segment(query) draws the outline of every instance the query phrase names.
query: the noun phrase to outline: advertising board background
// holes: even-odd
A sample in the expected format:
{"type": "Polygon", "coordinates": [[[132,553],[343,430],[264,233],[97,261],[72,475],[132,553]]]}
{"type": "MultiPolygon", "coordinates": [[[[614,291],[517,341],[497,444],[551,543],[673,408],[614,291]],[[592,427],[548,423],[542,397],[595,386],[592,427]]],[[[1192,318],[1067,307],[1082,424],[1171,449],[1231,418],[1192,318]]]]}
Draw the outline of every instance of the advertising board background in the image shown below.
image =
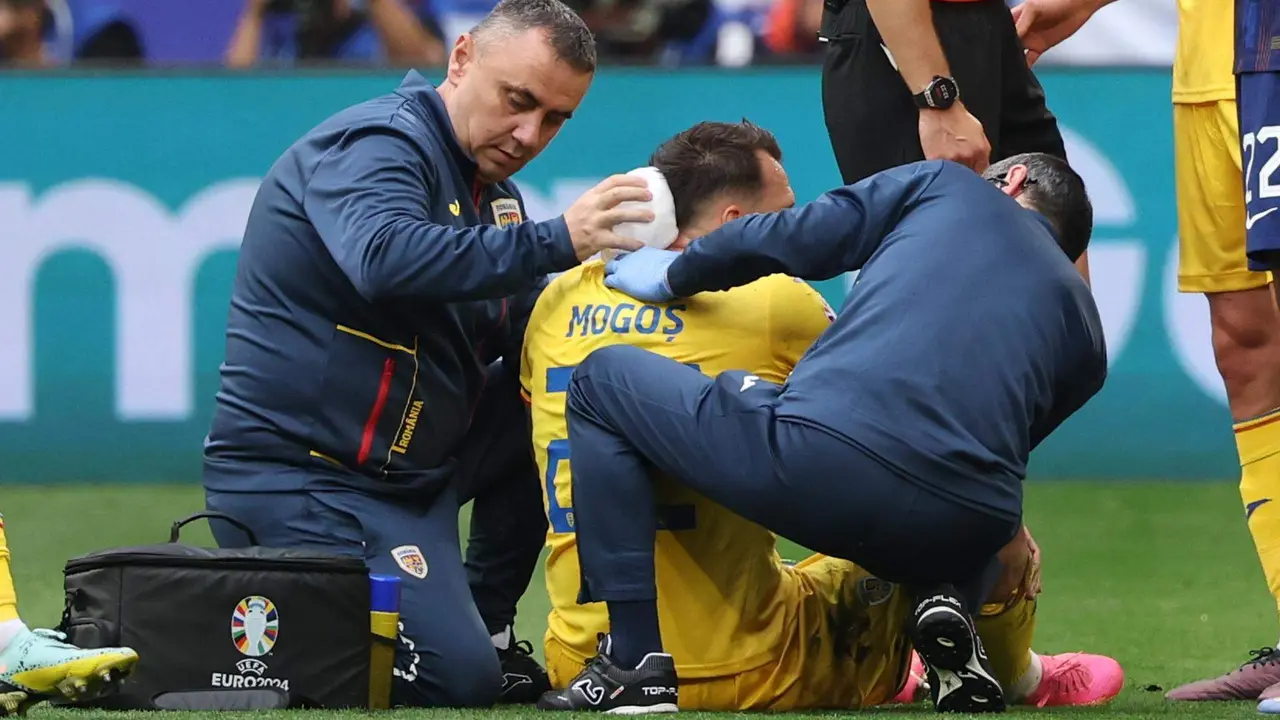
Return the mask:
{"type": "MultiPolygon", "coordinates": [[[[239,236],[259,179],[290,142],[333,111],[395,88],[402,72],[254,74],[212,73],[0,75],[0,107],[40,111],[0,112],[0,458],[0,482],[193,481],[199,478],[200,448],[216,391],[224,322],[239,236]]],[[[1238,472],[1224,396],[1213,362],[1204,298],[1175,292],[1176,241],[1168,69],[1122,70],[1053,68],[1041,76],[1069,139],[1069,156],[1089,184],[1097,218],[1090,265],[1106,328],[1112,374],[1104,391],[1035,453],[1033,476],[1068,479],[1225,479],[1238,472]]],[[[807,201],[840,182],[822,123],[818,71],[809,67],[737,70],[602,70],[580,111],[541,157],[517,177],[535,219],[554,216],[599,178],[643,164],[657,142],[699,120],[749,118],[777,133],[799,201],[807,201]]],[[[838,310],[847,277],[816,284],[838,310]]]]}

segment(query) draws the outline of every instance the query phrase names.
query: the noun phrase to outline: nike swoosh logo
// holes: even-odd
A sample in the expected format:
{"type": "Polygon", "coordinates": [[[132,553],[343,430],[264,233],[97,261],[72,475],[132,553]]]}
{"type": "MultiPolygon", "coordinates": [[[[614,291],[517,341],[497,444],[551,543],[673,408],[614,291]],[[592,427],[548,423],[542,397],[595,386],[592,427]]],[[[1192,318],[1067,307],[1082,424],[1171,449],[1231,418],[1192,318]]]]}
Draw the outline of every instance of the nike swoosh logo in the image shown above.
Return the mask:
{"type": "Polygon", "coordinates": [[[1248,520],[1255,511],[1261,506],[1271,501],[1271,498],[1265,498],[1248,503],[1246,506],[1246,520],[1248,520]]]}
{"type": "Polygon", "coordinates": [[[1246,218],[1246,230],[1251,229],[1255,222],[1268,215],[1280,208],[1273,207],[1246,218]]]}

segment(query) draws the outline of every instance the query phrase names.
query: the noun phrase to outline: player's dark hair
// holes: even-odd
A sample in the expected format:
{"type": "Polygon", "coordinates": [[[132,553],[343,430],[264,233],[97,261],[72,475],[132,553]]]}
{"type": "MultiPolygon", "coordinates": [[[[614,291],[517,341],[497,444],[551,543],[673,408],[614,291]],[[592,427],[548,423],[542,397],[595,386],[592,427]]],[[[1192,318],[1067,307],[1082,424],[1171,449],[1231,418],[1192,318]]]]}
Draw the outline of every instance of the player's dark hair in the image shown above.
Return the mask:
{"type": "Polygon", "coordinates": [[[597,52],[594,36],[580,16],[569,7],[558,0],[501,0],[470,32],[478,39],[491,35],[516,34],[539,28],[546,33],[548,42],[559,59],[580,72],[587,73],[594,72],[597,66],[597,52]]]}
{"type": "Polygon", "coordinates": [[[1023,191],[1030,206],[1047,218],[1057,231],[1058,244],[1073,262],[1083,255],[1089,243],[1093,227],[1093,208],[1083,180],[1064,159],[1044,153],[1022,153],[990,165],[983,174],[984,178],[999,183],[1003,182],[1010,168],[1016,165],[1024,165],[1027,169],[1027,179],[1023,191]]]}
{"type": "Polygon", "coordinates": [[[762,189],[764,178],[757,154],[761,150],[779,162],[783,155],[775,137],[768,131],[744,119],[740,123],[701,122],[667,140],[650,157],[649,164],[662,172],[674,197],[677,227],[684,228],[705,203],[720,193],[733,192],[755,193],[762,189]]]}

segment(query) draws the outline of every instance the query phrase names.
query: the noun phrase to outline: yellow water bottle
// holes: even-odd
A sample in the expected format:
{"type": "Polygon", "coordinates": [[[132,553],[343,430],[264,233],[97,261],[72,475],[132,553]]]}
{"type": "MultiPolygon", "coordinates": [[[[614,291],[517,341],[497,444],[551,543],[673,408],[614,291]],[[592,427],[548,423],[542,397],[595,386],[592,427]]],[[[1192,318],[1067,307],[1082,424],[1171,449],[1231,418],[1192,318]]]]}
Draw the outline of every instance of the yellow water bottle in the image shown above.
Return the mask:
{"type": "Polygon", "coordinates": [[[391,690],[398,634],[400,595],[400,577],[371,574],[371,610],[370,615],[372,638],[369,696],[369,708],[374,709],[386,709],[390,707],[391,690]]]}

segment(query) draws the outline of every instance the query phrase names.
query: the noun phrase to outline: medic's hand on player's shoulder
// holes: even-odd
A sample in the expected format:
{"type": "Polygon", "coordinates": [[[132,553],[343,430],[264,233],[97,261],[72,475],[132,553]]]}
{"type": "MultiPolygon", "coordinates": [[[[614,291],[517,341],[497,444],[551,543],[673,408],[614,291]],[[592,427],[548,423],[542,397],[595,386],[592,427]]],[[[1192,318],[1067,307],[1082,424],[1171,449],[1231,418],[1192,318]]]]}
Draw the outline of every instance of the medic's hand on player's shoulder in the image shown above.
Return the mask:
{"type": "Polygon", "coordinates": [[[637,299],[648,302],[663,302],[675,299],[667,280],[667,271],[672,262],[680,256],[679,252],[648,247],[644,247],[637,250],[618,257],[606,263],[606,272],[605,285],[623,292],[637,299]]]}

